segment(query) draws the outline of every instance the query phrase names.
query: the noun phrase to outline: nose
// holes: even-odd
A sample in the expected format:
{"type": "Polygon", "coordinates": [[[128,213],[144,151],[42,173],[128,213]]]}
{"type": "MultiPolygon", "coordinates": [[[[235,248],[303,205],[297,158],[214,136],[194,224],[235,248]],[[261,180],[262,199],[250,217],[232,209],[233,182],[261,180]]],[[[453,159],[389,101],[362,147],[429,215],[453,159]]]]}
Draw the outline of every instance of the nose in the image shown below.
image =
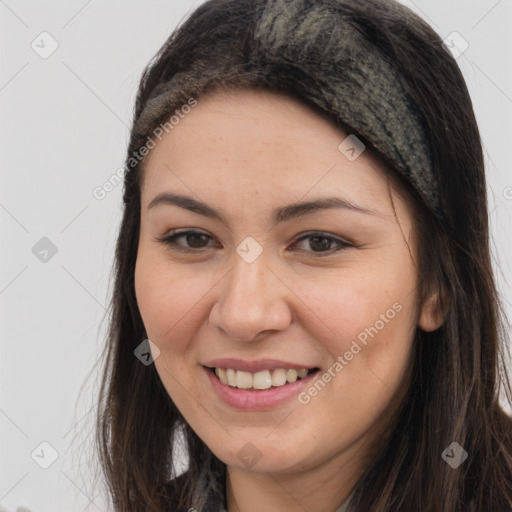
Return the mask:
{"type": "Polygon", "coordinates": [[[219,296],[210,313],[210,321],[211,325],[223,331],[226,337],[240,341],[252,341],[260,338],[271,331],[278,331],[286,329],[292,321],[292,315],[288,302],[287,297],[290,292],[280,279],[275,271],[268,265],[268,261],[262,255],[249,264],[237,255],[233,267],[221,282],[219,296]]]}

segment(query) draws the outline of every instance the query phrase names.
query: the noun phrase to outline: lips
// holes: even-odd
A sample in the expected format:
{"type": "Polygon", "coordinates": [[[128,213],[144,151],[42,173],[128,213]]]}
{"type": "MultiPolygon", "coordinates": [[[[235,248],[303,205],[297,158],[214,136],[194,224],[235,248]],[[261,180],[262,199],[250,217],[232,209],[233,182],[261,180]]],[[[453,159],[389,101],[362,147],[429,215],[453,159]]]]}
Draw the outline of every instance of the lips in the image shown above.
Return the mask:
{"type": "Polygon", "coordinates": [[[269,410],[294,398],[311,380],[319,372],[319,367],[295,361],[288,361],[276,359],[262,359],[250,361],[234,358],[220,358],[208,361],[202,365],[214,390],[221,400],[232,407],[253,410],[269,410]]]}
{"type": "MultiPolygon", "coordinates": [[[[304,378],[299,378],[293,382],[287,382],[281,385],[271,387],[266,389],[242,388],[223,383],[215,373],[214,367],[208,367],[203,365],[203,371],[208,380],[215,395],[224,403],[232,408],[248,410],[269,411],[287,402],[294,400],[310,383],[317,373],[319,369],[311,369],[304,378]]],[[[245,365],[253,368],[256,366],[261,368],[262,363],[267,368],[269,368],[269,359],[264,363],[258,360],[257,365],[252,362],[245,365]]],[[[227,360],[219,360],[214,362],[210,360],[209,364],[226,364],[227,360]]],[[[281,361],[274,361],[279,365],[287,365],[288,363],[281,361]]],[[[240,372],[233,370],[236,373],[244,373],[243,369],[240,372]]],[[[259,372],[268,372],[268,370],[262,370],[259,372]]],[[[234,364],[232,360],[227,364],[234,364]]],[[[299,367],[304,365],[295,365],[299,367]]]]}

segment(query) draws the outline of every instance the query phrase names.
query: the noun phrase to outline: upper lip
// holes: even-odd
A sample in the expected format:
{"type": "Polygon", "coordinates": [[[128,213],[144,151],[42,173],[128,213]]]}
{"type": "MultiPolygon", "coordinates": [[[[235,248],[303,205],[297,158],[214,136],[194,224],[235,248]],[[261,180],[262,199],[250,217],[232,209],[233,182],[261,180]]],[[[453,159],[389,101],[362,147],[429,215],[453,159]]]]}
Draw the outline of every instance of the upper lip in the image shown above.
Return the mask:
{"type": "Polygon", "coordinates": [[[287,369],[290,368],[299,370],[302,369],[308,369],[316,368],[316,366],[274,359],[262,359],[249,361],[233,358],[220,358],[203,363],[203,367],[231,369],[246,371],[254,373],[260,371],[281,368],[287,369]]]}

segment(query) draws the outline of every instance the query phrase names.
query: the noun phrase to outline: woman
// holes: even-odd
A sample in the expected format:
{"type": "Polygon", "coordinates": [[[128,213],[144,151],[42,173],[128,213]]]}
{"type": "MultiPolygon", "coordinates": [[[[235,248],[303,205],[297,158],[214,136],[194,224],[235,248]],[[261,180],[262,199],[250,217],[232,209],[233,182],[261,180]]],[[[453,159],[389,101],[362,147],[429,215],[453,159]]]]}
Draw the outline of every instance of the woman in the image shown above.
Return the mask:
{"type": "Polygon", "coordinates": [[[117,245],[115,287],[98,418],[98,445],[115,511],[223,511],[282,510],[386,512],[512,511],[512,421],[499,405],[499,391],[503,385],[510,401],[510,383],[502,358],[507,339],[489,257],[487,200],[481,142],[466,85],[456,63],[433,30],[409,10],[394,1],[214,0],[202,4],[170,37],[141,77],[126,163],[124,214],[117,245]],[[184,473],[177,466],[184,453],[189,458],[184,473]]]}

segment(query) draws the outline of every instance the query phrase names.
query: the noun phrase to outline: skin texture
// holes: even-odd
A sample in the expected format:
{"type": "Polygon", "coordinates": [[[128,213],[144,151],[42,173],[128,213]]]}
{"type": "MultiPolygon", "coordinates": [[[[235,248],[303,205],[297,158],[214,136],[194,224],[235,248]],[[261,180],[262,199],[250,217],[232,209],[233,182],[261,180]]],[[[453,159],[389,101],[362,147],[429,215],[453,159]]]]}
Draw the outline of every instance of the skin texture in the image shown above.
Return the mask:
{"type": "Polygon", "coordinates": [[[154,361],[163,385],[190,425],[216,455],[228,465],[228,512],[298,509],[332,512],[344,501],[384,439],[401,398],[405,392],[414,334],[418,326],[426,331],[437,329],[443,320],[433,307],[438,295],[419,305],[414,231],[408,203],[392,187],[377,159],[367,151],[352,162],[337,148],[347,135],[315,111],[291,98],[270,91],[213,92],[198,99],[198,105],[158,143],[146,159],[141,192],[141,228],[135,278],[137,300],[149,339],[158,346],[161,355],[154,361]],[[320,376],[348,351],[360,333],[377,324],[378,333],[368,337],[367,343],[308,403],[300,403],[296,397],[278,407],[262,411],[238,410],[223,403],[214,392],[201,364],[220,356],[250,360],[273,358],[321,368],[320,376]],[[343,208],[329,208],[276,224],[270,215],[275,207],[335,195],[376,212],[372,215],[343,208]],[[173,205],[147,206],[162,192],[188,195],[221,211],[225,223],[173,205]],[[180,253],[158,240],[175,229],[201,231],[206,237],[179,238],[175,243],[196,252],[180,253]],[[254,238],[264,250],[256,260],[248,264],[235,250],[248,235],[254,238]],[[257,448],[262,457],[249,469],[236,454],[249,441],[257,448]],[[329,239],[299,238],[313,229],[329,239]],[[395,316],[376,324],[395,305],[395,316]],[[335,253],[339,240],[352,244],[335,253]]]}

